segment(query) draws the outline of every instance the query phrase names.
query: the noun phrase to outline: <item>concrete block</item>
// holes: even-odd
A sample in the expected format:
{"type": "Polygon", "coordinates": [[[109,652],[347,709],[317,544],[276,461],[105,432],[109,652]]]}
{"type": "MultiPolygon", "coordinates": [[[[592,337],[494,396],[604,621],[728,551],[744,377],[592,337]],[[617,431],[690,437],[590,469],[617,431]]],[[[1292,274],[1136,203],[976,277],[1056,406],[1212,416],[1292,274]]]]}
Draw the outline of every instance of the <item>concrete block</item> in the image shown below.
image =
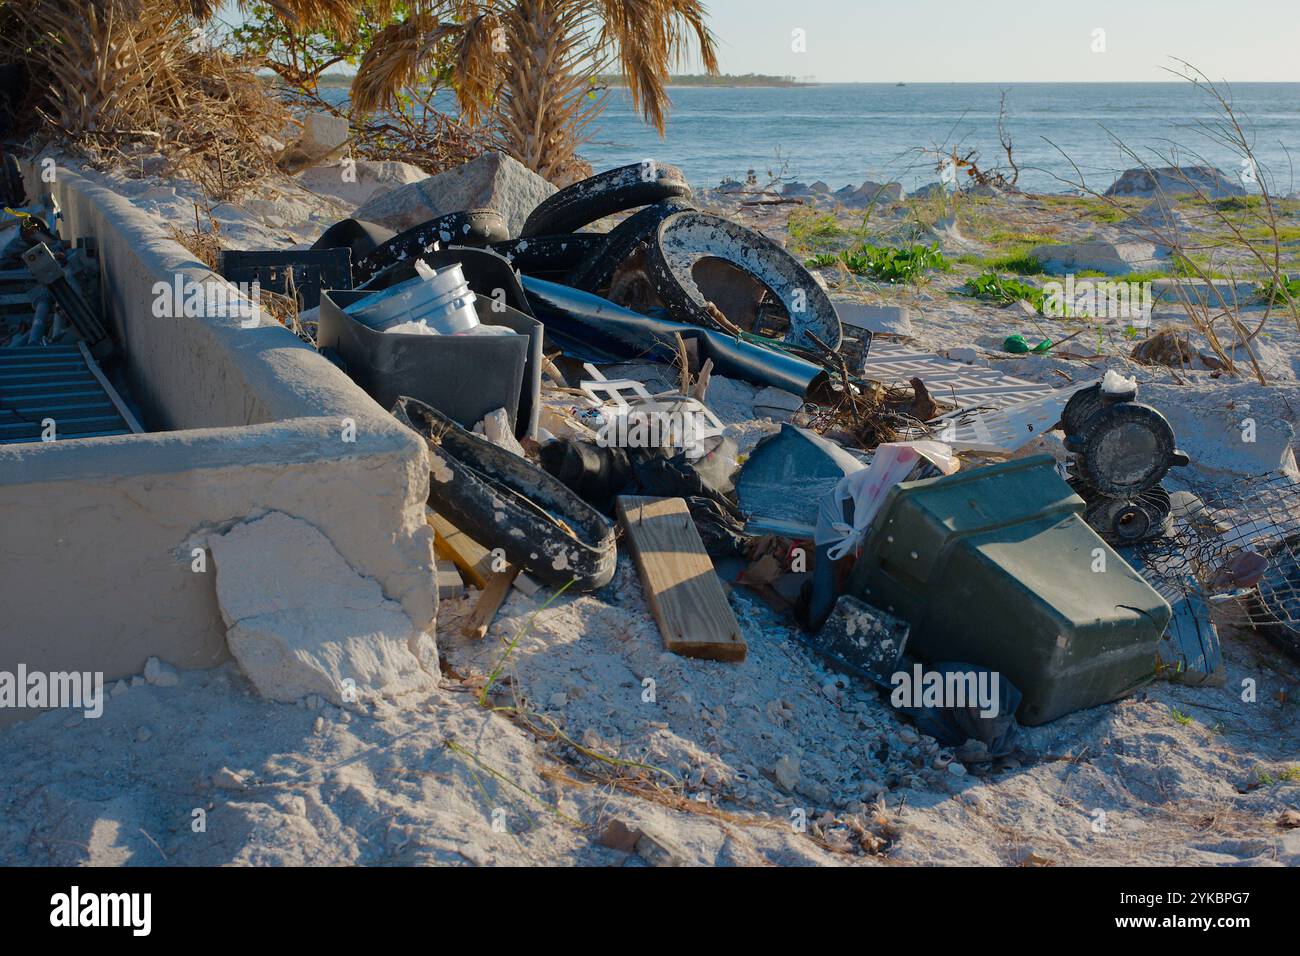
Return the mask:
{"type": "MultiPolygon", "coordinates": [[[[282,511],[315,526],[356,572],[373,580],[419,629],[432,633],[436,614],[431,531],[423,518],[430,474],[426,446],[332,365],[278,323],[244,329],[237,317],[158,318],[151,309],[158,283],[170,288],[175,280],[223,283],[124,197],[95,182],[94,174],[59,165],[55,182],[42,184],[38,166],[28,162],[24,171],[30,191],[51,190],[59,201],[67,234],[97,240],[106,317],[126,349],[125,373],[152,433],[0,447],[0,504],[7,547],[0,549],[0,670],[13,670],[18,662],[46,671],[102,671],[107,682],[140,677],[150,658],[181,669],[210,667],[230,658],[206,548],[208,537],[268,511],[282,511]],[[77,601],[66,601],[68,581],[76,582],[77,601]]],[[[31,716],[31,711],[0,710],[0,725],[31,716]]]]}

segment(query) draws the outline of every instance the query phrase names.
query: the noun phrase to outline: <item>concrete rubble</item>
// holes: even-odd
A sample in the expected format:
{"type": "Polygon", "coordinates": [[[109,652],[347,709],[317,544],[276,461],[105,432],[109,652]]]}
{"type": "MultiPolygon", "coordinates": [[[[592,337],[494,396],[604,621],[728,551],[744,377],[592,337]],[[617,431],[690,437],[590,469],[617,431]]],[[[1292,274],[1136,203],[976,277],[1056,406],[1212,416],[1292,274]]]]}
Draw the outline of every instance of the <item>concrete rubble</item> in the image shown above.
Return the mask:
{"type": "Polygon", "coordinates": [[[216,568],[216,591],[232,654],[263,697],[293,703],[314,695],[341,707],[377,696],[391,698],[414,692],[429,692],[437,686],[437,649],[434,637],[417,629],[396,602],[385,599],[377,582],[356,573],[318,530],[304,522],[275,511],[208,539],[216,568]]]}

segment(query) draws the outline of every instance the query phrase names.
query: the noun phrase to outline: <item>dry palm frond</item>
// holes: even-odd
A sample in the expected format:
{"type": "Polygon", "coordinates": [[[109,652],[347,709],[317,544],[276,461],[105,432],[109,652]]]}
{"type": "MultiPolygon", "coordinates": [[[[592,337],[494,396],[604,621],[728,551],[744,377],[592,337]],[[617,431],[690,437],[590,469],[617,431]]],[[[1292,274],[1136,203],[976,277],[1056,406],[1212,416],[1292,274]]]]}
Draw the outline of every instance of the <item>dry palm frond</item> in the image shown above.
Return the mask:
{"type": "Polygon", "coordinates": [[[268,95],[255,73],[255,65],[194,44],[190,4],[166,0],[102,0],[82,4],[71,0],[31,0],[20,8],[9,8],[0,42],[0,54],[24,65],[34,89],[46,92],[33,106],[35,115],[44,121],[43,137],[81,150],[91,156],[110,156],[141,140],[168,160],[172,168],[203,183],[215,197],[225,198],[264,176],[273,167],[269,138],[282,130],[286,116],[282,107],[268,95]]]}
{"type": "Polygon", "coordinates": [[[602,0],[587,5],[587,20],[597,20],[601,23],[596,47],[618,61],[625,78],[633,105],[662,135],[668,104],[667,88],[671,68],[684,62],[692,46],[698,47],[705,71],[713,75],[718,72],[715,38],[706,25],[707,8],[697,0],[651,0],[647,3],[628,0],[602,0]]]}
{"type": "Polygon", "coordinates": [[[697,47],[706,71],[717,73],[715,41],[705,22],[707,9],[697,0],[433,0],[382,32],[364,58],[353,86],[354,108],[364,114],[388,105],[399,90],[441,65],[449,67],[463,119],[471,125],[486,124],[493,132],[497,147],[548,178],[565,182],[581,165],[576,152],[586,140],[586,128],[605,104],[594,88],[595,77],[615,64],[624,73],[633,104],[662,135],[667,110],[670,69],[697,47]]]}
{"type": "Polygon", "coordinates": [[[351,89],[352,108],[355,114],[367,114],[390,105],[401,90],[416,83],[428,69],[450,32],[432,15],[420,14],[401,22],[384,26],[364,55],[351,89]]]}

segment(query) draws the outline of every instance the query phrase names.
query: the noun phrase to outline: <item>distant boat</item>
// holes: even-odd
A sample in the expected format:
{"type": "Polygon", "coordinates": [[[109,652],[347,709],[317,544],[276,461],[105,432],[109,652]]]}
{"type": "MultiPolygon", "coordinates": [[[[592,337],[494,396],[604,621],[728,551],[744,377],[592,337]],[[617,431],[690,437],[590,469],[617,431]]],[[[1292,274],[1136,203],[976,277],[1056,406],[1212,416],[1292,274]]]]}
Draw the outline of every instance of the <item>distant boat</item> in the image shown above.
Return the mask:
{"type": "Polygon", "coordinates": [[[903,82],[900,82],[896,83],[897,88],[898,87],[903,87],[907,85],[903,82]]]}

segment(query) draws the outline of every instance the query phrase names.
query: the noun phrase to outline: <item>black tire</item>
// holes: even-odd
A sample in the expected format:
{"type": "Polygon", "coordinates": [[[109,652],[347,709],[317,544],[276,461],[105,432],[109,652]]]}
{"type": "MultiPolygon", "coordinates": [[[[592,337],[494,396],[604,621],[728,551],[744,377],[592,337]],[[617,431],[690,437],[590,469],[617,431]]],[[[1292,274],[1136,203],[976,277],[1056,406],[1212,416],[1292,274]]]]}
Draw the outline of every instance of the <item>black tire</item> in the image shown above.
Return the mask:
{"type": "Polygon", "coordinates": [[[492,244],[491,250],[504,257],[517,270],[523,274],[562,282],[573,269],[588,258],[604,250],[609,240],[609,233],[569,233],[555,236],[541,236],[524,239],[513,239],[492,244]]]}
{"type": "Polygon", "coordinates": [[[702,260],[719,260],[745,274],[778,301],[788,314],[789,327],[783,340],[787,345],[816,348],[808,333],[814,333],[827,347],[838,349],[843,330],[831,299],[800,261],[765,236],[730,221],[700,212],[681,212],[663,220],[649,244],[646,268],[655,291],[675,320],[730,332],[710,315],[709,300],[697,285],[693,270],[702,260]]]}
{"type": "Polygon", "coordinates": [[[430,250],[435,242],[444,247],[452,245],[480,247],[509,238],[508,228],[500,213],[493,209],[476,209],[452,213],[436,217],[398,234],[373,250],[353,264],[354,285],[360,285],[372,275],[397,262],[415,258],[430,250]]]}
{"type": "Polygon", "coordinates": [[[573,232],[603,217],[676,197],[690,199],[692,192],[679,167],[648,161],[608,170],[560,190],[539,204],[528,217],[519,233],[522,238],[573,232]]]}
{"type": "Polygon", "coordinates": [[[575,267],[568,276],[567,284],[584,291],[595,293],[607,287],[616,270],[635,250],[640,243],[649,243],[664,219],[680,212],[692,211],[695,207],[688,199],[671,198],[646,207],[625,220],[608,234],[606,245],[575,267]]]}

